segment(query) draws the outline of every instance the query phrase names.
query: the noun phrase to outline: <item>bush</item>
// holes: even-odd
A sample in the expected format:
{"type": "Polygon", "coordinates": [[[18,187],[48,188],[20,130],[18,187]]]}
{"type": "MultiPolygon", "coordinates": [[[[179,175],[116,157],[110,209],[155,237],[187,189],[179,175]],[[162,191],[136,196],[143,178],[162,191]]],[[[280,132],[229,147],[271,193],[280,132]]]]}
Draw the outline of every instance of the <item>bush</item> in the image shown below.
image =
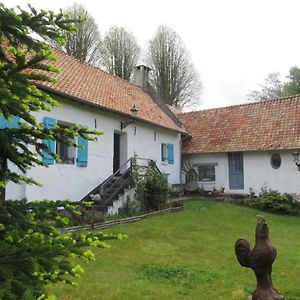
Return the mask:
{"type": "Polygon", "coordinates": [[[93,209],[80,208],[80,212],[81,214],[80,216],[76,216],[72,221],[72,225],[76,226],[77,225],[90,225],[98,223],[101,223],[105,221],[105,216],[101,211],[93,209]]]}
{"type": "Polygon", "coordinates": [[[125,217],[129,217],[136,216],[141,214],[141,203],[134,198],[135,199],[130,199],[132,198],[128,197],[123,207],[119,209],[118,214],[118,218],[125,217]]]}
{"type": "Polygon", "coordinates": [[[271,190],[262,189],[261,193],[259,195],[256,199],[256,207],[262,210],[265,210],[273,212],[284,213],[291,213],[293,208],[293,199],[294,198],[289,195],[285,194],[280,194],[278,191],[269,189],[271,190]]]}
{"type": "Polygon", "coordinates": [[[136,187],[136,198],[141,204],[145,211],[156,211],[165,208],[167,205],[167,200],[169,196],[169,191],[167,181],[164,177],[158,170],[154,162],[151,161],[146,172],[145,176],[137,182],[136,187]]]}

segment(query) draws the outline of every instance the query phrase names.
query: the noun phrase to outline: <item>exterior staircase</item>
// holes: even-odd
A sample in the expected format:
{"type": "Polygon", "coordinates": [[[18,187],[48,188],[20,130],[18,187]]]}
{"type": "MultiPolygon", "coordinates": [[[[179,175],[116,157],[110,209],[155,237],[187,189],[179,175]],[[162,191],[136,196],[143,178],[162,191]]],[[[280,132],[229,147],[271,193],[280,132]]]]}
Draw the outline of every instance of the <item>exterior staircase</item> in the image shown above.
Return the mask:
{"type": "Polygon", "coordinates": [[[130,196],[130,192],[133,187],[132,181],[132,177],[131,177],[134,166],[137,168],[139,177],[144,176],[148,166],[150,159],[136,158],[130,158],[113,174],[105,180],[80,200],[83,201],[94,201],[93,209],[99,210],[106,214],[116,214],[120,208],[122,208],[130,196]]]}

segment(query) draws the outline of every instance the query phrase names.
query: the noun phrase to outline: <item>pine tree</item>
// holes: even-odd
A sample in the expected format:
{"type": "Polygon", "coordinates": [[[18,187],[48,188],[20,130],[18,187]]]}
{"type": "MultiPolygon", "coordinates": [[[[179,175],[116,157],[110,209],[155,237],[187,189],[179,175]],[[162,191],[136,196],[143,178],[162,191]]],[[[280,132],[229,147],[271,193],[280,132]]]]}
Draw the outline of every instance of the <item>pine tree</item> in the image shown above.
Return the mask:
{"type": "MultiPolygon", "coordinates": [[[[98,132],[77,126],[66,129],[58,127],[46,129],[36,120],[32,113],[42,110],[50,111],[52,107],[60,106],[58,102],[42,90],[38,88],[37,83],[53,81],[50,74],[59,72],[49,62],[55,59],[50,49],[42,40],[51,38],[61,43],[65,40],[63,30],[75,31],[74,20],[66,18],[62,13],[56,14],[49,11],[37,11],[31,6],[29,12],[18,7],[18,11],[7,8],[0,3],[0,26],[1,30],[0,53],[0,180],[0,186],[4,187],[9,180],[18,183],[37,183],[32,179],[18,174],[8,169],[8,162],[14,164],[23,172],[36,165],[42,165],[41,155],[43,150],[54,156],[41,140],[46,139],[57,139],[61,136],[68,136],[72,138],[79,135],[91,140],[90,134],[98,134],[98,132]]],[[[79,265],[74,265],[71,261],[72,256],[87,260],[94,260],[94,255],[86,246],[107,247],[103,240],[122,238],[122,235],[105,235],[100,233],[70,234],[63,234],[55,228],[68,224],[68,219],[56,208],[63,207],[68,216],[81,214],[78,205],[65,202],[43,202],[38,204],[21,201],[1,201],[0,206],[0,299],[49,299],[45,286],[50,283],[64,282],[73,285],[77,284],[72,278],[79,277],[83,270],[79,265]]]]}

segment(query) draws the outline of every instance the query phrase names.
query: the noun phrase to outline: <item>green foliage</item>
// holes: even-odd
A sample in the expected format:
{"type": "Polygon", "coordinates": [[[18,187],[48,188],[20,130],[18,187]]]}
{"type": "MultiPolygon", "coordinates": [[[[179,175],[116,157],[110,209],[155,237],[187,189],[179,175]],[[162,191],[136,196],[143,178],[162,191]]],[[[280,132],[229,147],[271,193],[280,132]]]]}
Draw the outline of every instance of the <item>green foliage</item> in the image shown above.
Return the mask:
{"type": "Polygon", "coordinates": [[[284,90],[286,95],[293,95],[300,94],[300,69],[296,66],[292,66],[289,71],[289,75],[287,76],[288,80],[288,81],[284,86],[284,90]]]}
{"type": "Polygon", "coordinates": [[[136,185],[136,197],[146,211],[153,211],[162,209],[166,207],[169,194],[169,191],[167,181],[159,171],[156,166],[155,162],[150,161],[146,173],[144,177],[140,179],[136,185]]]}
{"type": "Polygon", "coordinates": [[[47,146],[41,141],[45,139],[54,140],[61,140],[61,135],[73,138],[79,135],[91,139],[90,134],[100,134],[80,126],[75,126],[71,128],[61,128],[57,126],[52,129],[45,129],[42,123],[37,122],[32,113],[42,110],[50,111],[52,107],[58,107],[59,103],[38,87],[35,83],[52,82],[56,80],[50,77],[60,71],[49,63],[55,59],[50,48],[44,43],[42,39],[53,39],[63,44],[65,38],[63,32],[75,30],[74,24],[75,20],[70,19],[61,13],[55,14],[50,11],[37,11],[29,5],[29,12],[18,7],[18,10],[10,9],[0,3],[0,28],[1,32],[0,47],[0,116],[4,115],[8,120],[12,115],[20,117],[20,128],[6,128],[0,130],[0,186],[5,186],[9,180],[18,183],[37,183],[34,179],[23,176],[7,168],[7,160],[16,165],[24,174],[28,168],[38,165],[42,165],[41,156],[42,151],[49,151],[47,146]]]}
{"type": "Polygon", "coordinates": [[[72,225],[82,225],[91,224],[100,223],[105,221],[105,215],[101,212],[97,210],[92,209],[88,209],[83,207],[83,208],[80,209],[80,213],[82,213],[78,216],[75,216],[72,221],[72,225]]]}
{"type": "Polygon", "coordinates": [[[61,202],[27,203],[24,201],[6,201],[1,203],[0,218],[1,227],[0,232],[0,299],[35,299],[43,295],[47,296],[45,289],[46,284],[61,282],[74,286],[77,285],[75,278],[79,278],[83,270],[79,265],[70,262],[70,258],[77,258],[87,261],[91,261],[95,259],[94,254],[85,247],[89,246],[107,248],[108,246],[104,241],[110,239],[121,239],[125,237],[121,235],[110,235],[99,232],[93,233],[62,233],[56,228],[64,226],[69,224],[69,218],[60,216],[58,208],[64,207],[70,214],[78,215],[77,206],[67,202],[61,202]]]}
{"type": "MultiPolygon", "coordinates": [[[[38,201],[30,202],[26,204],[29,210],[34,212],[36,220],[37,220],[41,223],[47,223],[51,220],[55,220],[58,227],[68,227],[72,226],[90,224],[103,222],[105,218],[102,212],[92,209],[90,202],[71,202],[67,200],[61,201],[44,200],[42,201],[38,201]]],[[[14,203],[18,203],[18,201],[14,203]]],[[[25,203],[25,201],[21,201],[25,203]]]]}
{"type": "Polygon", "coordinates": [[[277,191],[273,190],[262,189],[261,193],[259,195],[256,199],[256,207],[260,209],[269,211],[273,212],[284,213],[290,213],[292,212],[293,204],[293,197],[290,195],[285,194],[281,194],[277,191]]]}
{"type": "MultiPolygon", "coordinates": [[[[62,128],[58,125],[51,129],[44,128],[43,124],[38,122],[33,114],[41,110],[50,111],[52,107],[60,107],[59,103],[37,86],[56,80],[50,76],[60,71],[50,64],[55,59],[50,48],[45,44],[44,40],[53,39],[62,44],[65,40],[64,31],[71,32],[77,31],[73,23],[80,20],[71,20],[61,12],[57,15],[50,11],[38,11],[29,5],[29,11],[21,9],[9,9],[0,3],[0,117],[4,116],[8,121],[13,115],[20,118],[19,128],[8,128],[0,129],[0,187],[4,187],[8,182],[38,184],[34,179],[21,175],[32,167],[42,165],[41,154],[45,151],[58,158],[54,153],[50,153],[43,140],[57,140],[64,142],[63,136],[73,139],[79,135],[89,140],[93,140],[90,134],[101,134],[97,131],[93,131],[81,126],[76,125],[71,128],[62,128]],[[14,172],[8,168],[8,162],[17,167],[22,172],[14,172]]],[[[80,266],[71,263],[71,258],[77,258],[88,261],[94,260],[94,254],[85,247],[90,246],[104,248],[109,247],[104,241],[108,239],[122,239],[123,235],[108,235],[100,233],[62,233],[56,228],[70,225],[70,216],[78,217],[80,213],[77,206],[68,202],[60,203],[46,202],[42,204],[30,203],[23,201],[5,201],[1,203],[0,218],[0,299],[44,299],[48,297],[44,287],[48,284],[62,282],[71,285],[77,285],[73,278],[78,278],[83,271],[80,266]]]]}
{"type": "Polygon", "coordinates": [[[254,90],[250,92],[247,96],[249,100],[266,100],[289,96],[300,94],[300,69],[296,66],[290,67],[289,74],[286,76],[287,80],[285,81],[281,81],[279,72],[271,73],[264,79],[264,83],[259,85],[261,90],[254,90]]]}

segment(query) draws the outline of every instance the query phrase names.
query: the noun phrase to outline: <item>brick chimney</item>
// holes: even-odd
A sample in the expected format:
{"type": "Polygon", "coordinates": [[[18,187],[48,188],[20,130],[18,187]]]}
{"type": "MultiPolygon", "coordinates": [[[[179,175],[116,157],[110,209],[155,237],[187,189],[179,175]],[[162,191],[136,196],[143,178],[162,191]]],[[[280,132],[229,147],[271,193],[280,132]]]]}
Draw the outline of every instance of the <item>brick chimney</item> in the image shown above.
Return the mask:
{"type": "Polygon", "coordinates": [[[134,67],[133,83],[138,86],[145,90],[147,90],[148,86],[149,76],[149,71],[152,69],[144,65],[139,65],[134,67]]]}

